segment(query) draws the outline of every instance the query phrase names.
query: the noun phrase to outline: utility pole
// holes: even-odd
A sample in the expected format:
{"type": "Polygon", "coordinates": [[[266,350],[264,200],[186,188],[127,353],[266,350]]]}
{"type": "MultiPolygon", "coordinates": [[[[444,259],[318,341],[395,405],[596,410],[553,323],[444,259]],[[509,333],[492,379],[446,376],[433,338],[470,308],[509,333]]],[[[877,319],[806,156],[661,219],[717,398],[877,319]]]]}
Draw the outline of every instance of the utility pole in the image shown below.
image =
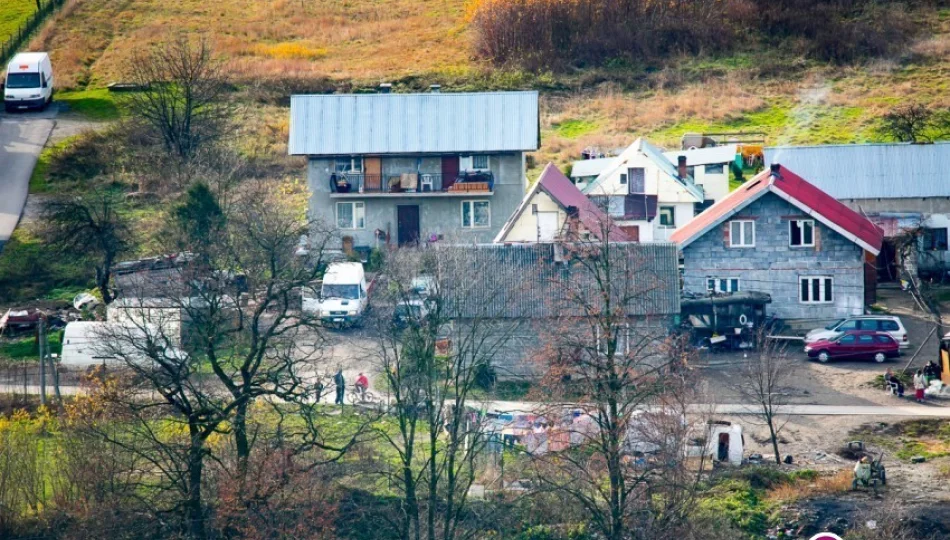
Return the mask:
{"type": "Polygon", "coordinates": [[[45,350],[46,338],[45,317],[40,316],[38,324],[38,349],[40,360],[40,402],[42,406],[47,406],[46,391],[46,365],[45,350]]]}

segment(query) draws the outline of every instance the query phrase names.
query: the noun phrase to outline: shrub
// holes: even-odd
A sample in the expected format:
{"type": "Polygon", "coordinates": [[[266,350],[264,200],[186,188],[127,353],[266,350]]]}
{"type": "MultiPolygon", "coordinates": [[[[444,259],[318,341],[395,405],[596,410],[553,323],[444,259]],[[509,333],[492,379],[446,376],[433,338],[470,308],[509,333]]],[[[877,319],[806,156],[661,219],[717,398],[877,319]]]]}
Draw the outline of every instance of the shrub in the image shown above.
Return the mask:
{"type": "MultiPolygon", "coordinates": [[[[696,54],[734,51],[745,44],[789,49],[793,52],[824,61],[851,62],[867,57],[891,53],[905,47],[918,29],[904,5],[873,0],[774,0],[768,3],[749,0],[685,0],[662,2],[642,0],[479,0],[473,3],[469,15],[476,32],[476,53],[498,65],[515,65],[528,70],[563,69],[569,66],[598,66],[635,65],[679,54],[696,54]]],[[[921,0],[913,4],[931,4],[921,0]]]]}

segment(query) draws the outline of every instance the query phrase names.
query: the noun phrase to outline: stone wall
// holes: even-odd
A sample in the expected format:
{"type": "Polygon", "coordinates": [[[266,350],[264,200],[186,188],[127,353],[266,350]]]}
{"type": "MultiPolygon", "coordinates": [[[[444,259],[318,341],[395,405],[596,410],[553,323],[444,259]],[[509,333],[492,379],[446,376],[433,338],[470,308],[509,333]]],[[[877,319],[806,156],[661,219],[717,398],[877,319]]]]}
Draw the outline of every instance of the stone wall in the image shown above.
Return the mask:
{"type": "Polygon", "coordinates": [[[755,221],[755,248],[729,248],[728,221],[717,226],[684,249],[684,290],[692,292],[705,293],[707,278],[739,278],[741,291],[761,291],[771,295],[773,301],[767,308],[768,312],[782,318],[791,319],[825,319],[863,313],[864,307],[863,249],[816,220],[816,247],[789,247],[789,220],[794,219],[814,219],[805,215],[798,209],[770,192],[729,219],[751,219],[755,221]],[[829,304],[806,304],[799,301],[799,278],[808,276],[833,276],[833,302],[829,304]]]}

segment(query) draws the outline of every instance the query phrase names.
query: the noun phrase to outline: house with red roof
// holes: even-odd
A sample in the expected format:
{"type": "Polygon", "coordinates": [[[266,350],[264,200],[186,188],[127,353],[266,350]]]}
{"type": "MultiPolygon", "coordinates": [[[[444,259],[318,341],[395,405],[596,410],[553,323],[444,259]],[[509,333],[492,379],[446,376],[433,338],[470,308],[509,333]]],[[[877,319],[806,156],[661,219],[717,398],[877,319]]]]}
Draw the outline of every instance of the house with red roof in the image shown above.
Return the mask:
{"type": "Polygon", "coordinates": [[[589,239],[607,239],[612,242],[628,242],[630,238],[612,222],[605,211],[592,200],[586,196],[553,164],[549,163],[540,175],[539,179],[527,193],[521,203],[502,228],[495,239],[495,243],[551,242],[567,240],[581,241],[589,239]]]}
{"type": "Polygon", "coordinates": [[[866,217],[856,212],[785,167],[776,164],[753,178],[673,233],[671,240],[679,245],[684,261],[684,291],[702,294],[716,294],[743,291],[764,292],[772,296],[771,312],[786,319],[828,319],[863,313],[866,304],[872,300],[865,293],[873,291],[874,259],[882,248],[883,232],[866,217]]]}

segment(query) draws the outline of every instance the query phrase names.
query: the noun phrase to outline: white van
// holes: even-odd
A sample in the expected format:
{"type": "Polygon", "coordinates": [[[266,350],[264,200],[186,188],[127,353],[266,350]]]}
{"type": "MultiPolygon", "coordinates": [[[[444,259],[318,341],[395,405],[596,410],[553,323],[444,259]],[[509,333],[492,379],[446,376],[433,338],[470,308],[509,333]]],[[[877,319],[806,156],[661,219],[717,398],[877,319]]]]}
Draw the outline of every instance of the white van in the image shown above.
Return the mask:
{"type": "Polygon", "coordinates": [[[62,341],[61,365],[75,367],[84,367],[107,364],[116,365],[121,360],[104,352],[98,345],[108,322],[77,321],[68,323],[65,328],[62,341]]]}
{"type": "Polygon", "coordinates": [[[48,53],[42,52],[19,53],[11,60],[7,67],[7,73],[4,86],[4,103],[7,112],[19,109],[42,108],[49,104],[53,99],[54,79],[51,63],[48,53]]]}
{"type": "Polygon", "coordinates": [[[368,298],[371,287],[367,282],[362,264],[357,262],[338,262],[330,264],[325,272],[319,294],[315,296],[313,288],[304,288],[302,295],[302,311],[316,315],[325,323],[340,326],[352,326],[360,322],[368,306],[368,298]]]}

